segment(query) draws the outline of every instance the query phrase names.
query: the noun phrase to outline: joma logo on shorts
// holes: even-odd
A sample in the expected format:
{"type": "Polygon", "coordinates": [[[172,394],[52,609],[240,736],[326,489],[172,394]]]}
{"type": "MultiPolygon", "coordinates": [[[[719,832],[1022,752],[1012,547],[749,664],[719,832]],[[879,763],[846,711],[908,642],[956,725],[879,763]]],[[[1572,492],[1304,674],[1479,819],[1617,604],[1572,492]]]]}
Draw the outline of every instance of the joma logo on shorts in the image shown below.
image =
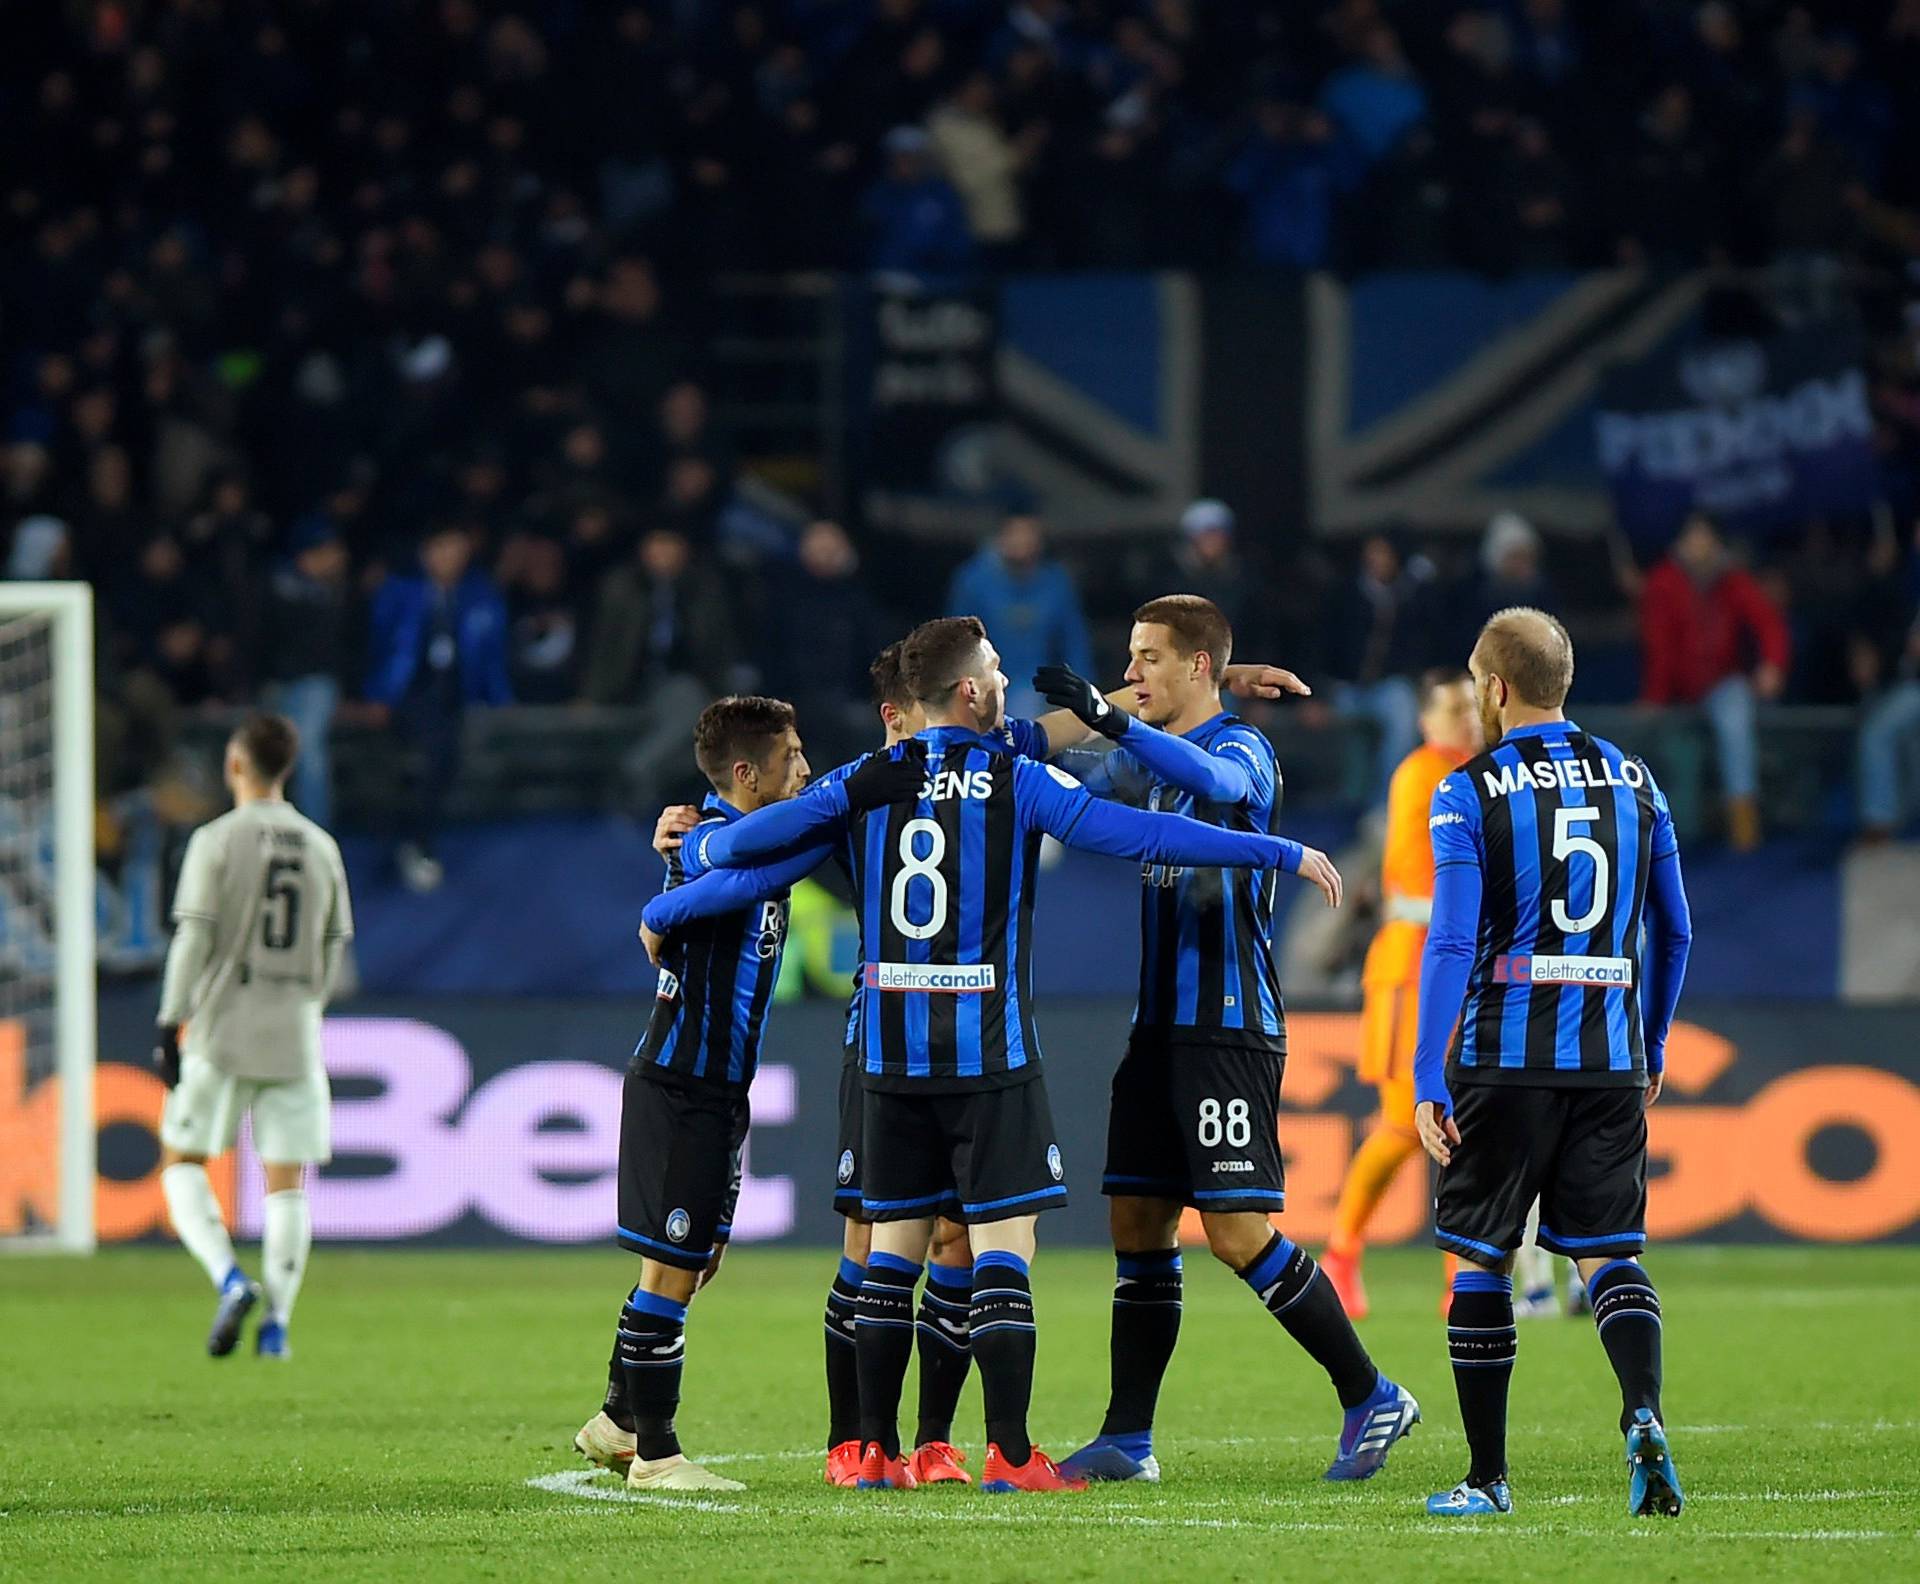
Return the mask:
{"type": "Polygon", "coordinates": [[[1249,1159],[1228,1159],[1212,1161],[1211,1170],[1216,1173],[1249,1173],[1255,1170],[1255,1164],[1249,1159]]]}

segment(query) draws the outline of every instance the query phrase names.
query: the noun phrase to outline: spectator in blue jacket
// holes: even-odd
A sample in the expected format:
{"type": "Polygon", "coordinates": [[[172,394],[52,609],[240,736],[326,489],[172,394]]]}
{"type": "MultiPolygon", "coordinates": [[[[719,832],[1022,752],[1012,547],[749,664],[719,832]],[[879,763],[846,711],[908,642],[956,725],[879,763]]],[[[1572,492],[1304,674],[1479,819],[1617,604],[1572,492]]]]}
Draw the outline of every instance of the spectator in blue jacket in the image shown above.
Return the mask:
{"type": "Polygon", "coordinates": [[[420,759],[418,793],[395,855],[404,884],[419,893],[436,889],[444,875],[434,847],[447,800],[459,768],[466,706],[511,703],[507,667],[505,602],[489,575],[471,566],[474,545],[466,527],[447,523],[431,530],[420,548],[420,574],[389,579],[376,593],[371,614],[371,664],[367,692],[369,700],[390,723],[400,744],[420,759]]]}
{"type": "Polygon", "coordinates": [[[1323,86],[1319,102],[1364,164],[1370,165],[1390,155],[1412,128],[1427,119],[1428,93],[1414,74],[1393,28],[1381,21],[1366,29],[1359,43],[1358,59],[1332,73],[1323,86]]]}
{"type": "Polygon", "coordinates": [[[889,133],[884,141],[888,171],[867,193],[861,204],[861,219],[869,234],[867,261],[872,269],[915,273],[960,270],[973,262],[974,246],[962,200],[956,190],[932,165],[928,133],[916,126],[901,126],[889,133]]]}
{"type": "Polygon", "coordinates": [[[947,613],[978,615],[993,635],[1008,682],[1007,703],[1010,714],[1033,714],[1043,707],[1030,682],[1039,665],[1062,662],[1085,675],[1094,675],[1089,636],[1078,590],[1070,572],[1059,562],[1045,559],[1042,524],[1032,515],[1018,514],[1007,517],[993,539],[959,569],[949,587],[947,613]]]}

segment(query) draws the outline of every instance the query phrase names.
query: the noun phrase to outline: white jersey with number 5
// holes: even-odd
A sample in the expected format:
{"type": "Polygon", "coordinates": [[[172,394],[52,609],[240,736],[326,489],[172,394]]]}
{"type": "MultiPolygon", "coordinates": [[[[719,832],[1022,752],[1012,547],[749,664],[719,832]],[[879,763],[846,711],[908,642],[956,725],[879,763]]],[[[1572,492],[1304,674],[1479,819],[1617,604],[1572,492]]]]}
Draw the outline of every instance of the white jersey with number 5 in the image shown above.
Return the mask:
{"type": "Polygon", "coordinates": [[[301,1078],[321,1067],[319,1035],[331,964],[353,931],[347,884],[338,846],[328,833],[284,801],[257,801],[235,809],[198,830],[189,841],[175,897],[174,919],[203,919],[213,930],[212,951],[188,998],[183,1054],[203,1058],[233,1077],[267,1082],[301,1078]]]}

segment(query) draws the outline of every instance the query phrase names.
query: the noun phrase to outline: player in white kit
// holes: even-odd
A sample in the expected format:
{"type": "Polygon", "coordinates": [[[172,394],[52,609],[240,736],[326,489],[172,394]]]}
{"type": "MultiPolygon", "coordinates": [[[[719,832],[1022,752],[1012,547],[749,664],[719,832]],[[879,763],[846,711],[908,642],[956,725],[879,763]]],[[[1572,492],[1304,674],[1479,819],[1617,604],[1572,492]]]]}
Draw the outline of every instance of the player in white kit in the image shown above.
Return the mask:
{"type": "Polygon", "coordinates": [[[174,1229],[220,1293],[207,1351],[217,1357],[232,1353],[244,1321],[264,1294],[239,1266],[205,1163],[233,1147],[242,1114],[252,1113],[253,1145],[265,1170],[263,1258],[266,1312],[255,1346],[261,1357],[287,1358],[287,1328],[312,1241],[304,1168],[330,1159],[330,1091],[319,1048],[322,1013],[353,931],[343,864],[335,840],[286,801],[283,789],[300,747],[295,727],[284,716],[257,713],[239,728],[226,746],[225,779],[236,807],[193,833],[174,896],[175,931],[167,959],[153,1058],[170,1090],[161,1120],[162,1186],[174,1229]]]}

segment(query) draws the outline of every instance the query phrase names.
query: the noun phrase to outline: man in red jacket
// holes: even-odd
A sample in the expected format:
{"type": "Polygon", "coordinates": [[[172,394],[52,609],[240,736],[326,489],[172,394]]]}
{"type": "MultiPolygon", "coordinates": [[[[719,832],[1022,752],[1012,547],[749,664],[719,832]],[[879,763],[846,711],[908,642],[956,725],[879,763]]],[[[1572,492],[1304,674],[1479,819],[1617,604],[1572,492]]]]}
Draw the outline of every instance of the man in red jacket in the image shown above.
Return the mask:
{"type": "Polygon", "coordinates": [[[1711,518],[1696,511],[1684,525],[1668,556],[1649,573],[1642,596],[1643,702],[1654,705],[1693,704],[1703,709],[1716,739],[1730,842],[1738,851],[1750,850],[1760,844],[1754,700],[1774,700],[1783,688],[1789,656],[1789,636],[1784,617],[1754,579],[1734,561],[1711,518]]]}

